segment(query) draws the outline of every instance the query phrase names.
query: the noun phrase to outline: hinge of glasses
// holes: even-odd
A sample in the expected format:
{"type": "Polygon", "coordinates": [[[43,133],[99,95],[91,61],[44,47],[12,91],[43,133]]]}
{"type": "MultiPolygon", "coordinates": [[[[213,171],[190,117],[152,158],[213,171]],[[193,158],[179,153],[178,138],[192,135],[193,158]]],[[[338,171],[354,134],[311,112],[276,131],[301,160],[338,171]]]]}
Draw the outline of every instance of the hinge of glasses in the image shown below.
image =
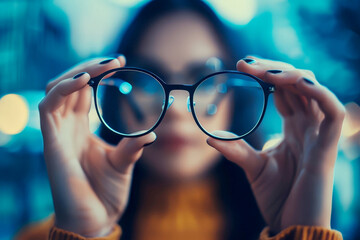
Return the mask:
{"type": "Polygon", "coordinates": [[[268,89],[268,91],[272,93],[275,92],[275,86],[269,86],[268,89]]]}
{"type": "Polygon", "coordinates": [[[93,81],[95,80],[90,79],[87,84],[91,86],[93,86],[95,82],[93,81]]]}

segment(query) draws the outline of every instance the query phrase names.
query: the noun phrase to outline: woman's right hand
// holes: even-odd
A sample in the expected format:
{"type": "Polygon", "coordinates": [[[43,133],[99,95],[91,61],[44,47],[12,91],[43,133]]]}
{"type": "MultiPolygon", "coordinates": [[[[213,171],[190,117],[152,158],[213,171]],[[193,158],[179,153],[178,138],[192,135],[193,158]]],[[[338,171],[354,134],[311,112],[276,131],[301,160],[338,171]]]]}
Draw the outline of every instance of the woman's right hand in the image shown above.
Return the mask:
{"type": "Polygon", "coordinates": [[[94,77],[110,69],[125,66],[125,59],[122,55],[110,61],[103,59],[95,59],[79,64],[49,83],[46,90],[46,96],[39,105],[41,127],[44,143],[44,154],[51,187],[55,211],[55,226],[87,237],[103,236],[109,233],[123,213],[128,201],[133,166],[141,155],[144,145],[155,141],[156,135],[152,133],[139,138],[130,138],[124,139],[116,146],[109,145],[90,132],[88,116],[91,104],[91,87],[87,85],[90,77],[94,77]],[[72,78],[82,72],[86,72],[77,78],[72,78]]]}

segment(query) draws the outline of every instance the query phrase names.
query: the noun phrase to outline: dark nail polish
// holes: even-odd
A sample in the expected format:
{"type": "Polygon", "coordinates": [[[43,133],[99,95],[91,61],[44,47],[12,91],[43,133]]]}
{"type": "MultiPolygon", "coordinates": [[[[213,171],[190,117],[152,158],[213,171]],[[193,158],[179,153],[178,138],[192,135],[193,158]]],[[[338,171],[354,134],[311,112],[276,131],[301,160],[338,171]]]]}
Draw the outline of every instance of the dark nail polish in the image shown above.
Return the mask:
{"type": "Polygon", "coordinates": [[[149,143],[144,144],[143,146],[145,147],[150,145],[154,143],[156,139],[155,140],[149,143]]]}
{"type": "Polygon", "coordinates": [[[80,77],[86,73],[84,72],[82,72],[77,74],[72,78],[75,79],[76,79],[80,77]]]}
{"type": "Polygon", "coordinates": [[[303,78],[303,79],[307,84],[314,85],[314,82],[306,78],[303,78]]]}
{"type": "Polygon", "coordinates": [[[266,71],[272,74],[278,74],[284,72],[281,70],[270,70],[266,71]]]}
{"type": "Polygon", "coordinates": [[[249,58],[243,58],[242,61],[243,59],[246,63],[251,64],[255,63],[256,61],[256,60],[249,58]]]}
{"type": "Polygon", "coordinates": [[[111,59],[107,59],[100,62],[99,64],[106,64],[110,62],[116,58],[109,58],[111,59]]]}

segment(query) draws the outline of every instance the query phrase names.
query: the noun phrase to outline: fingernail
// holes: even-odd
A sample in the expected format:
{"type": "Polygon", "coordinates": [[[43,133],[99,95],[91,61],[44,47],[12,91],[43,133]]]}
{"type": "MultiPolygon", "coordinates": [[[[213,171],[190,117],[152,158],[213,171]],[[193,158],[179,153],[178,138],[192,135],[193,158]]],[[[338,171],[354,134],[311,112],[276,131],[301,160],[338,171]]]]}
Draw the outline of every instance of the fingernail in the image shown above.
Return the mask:
{"type": "Polygon", "coordinates": [[[249,58],[243,58],[242,61],[243,59],[246,63],[251,64],[255,63],[256,61],[256,60],[249,58]]]}
{"type": "Polygon", "coordinates": [[[155,140],[149,143],[144,144],[143,146],[146,147],[154,143],[156,139],[155,140]]]}
{"type": "Polygon", "coordinates": [[[105,60],[104,60],[99,63],[100,64],[106,64],[110,62],[116,58],[110,58],[105,60]]]}
{"type": "Polygon", "coordinates": [[[266,71],[272,74],[278,74],[284,72],[281,70],[270,70],[266,71]]]}
{"type": "Polygon", "coordinates": [[[304,77],[303,79],[305,83],[306,81],[307,84],[314,85],[314,82],[304,77]]]}
{"type": "Polygon", "coordinates": [[[76,79],[80,77],[86,73],[84,72],[82,72],[77,74],[72,78],[75,79],[76,79]]]}

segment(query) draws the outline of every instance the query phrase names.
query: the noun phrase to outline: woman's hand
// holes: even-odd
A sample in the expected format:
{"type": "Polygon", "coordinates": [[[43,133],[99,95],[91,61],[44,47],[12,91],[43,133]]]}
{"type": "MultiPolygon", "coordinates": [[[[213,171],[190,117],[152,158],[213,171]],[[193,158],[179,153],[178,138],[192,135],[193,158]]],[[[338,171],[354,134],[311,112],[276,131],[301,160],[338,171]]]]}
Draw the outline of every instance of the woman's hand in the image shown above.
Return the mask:
{"type": "Polygon", "coordinates": [[[274,84],[276,89],[274,95],[276,107],[284,119],[283,133],[284,137],[280,144],[273,148],[262,151],[256,151],[243,140],[228,142],[209,138],[208,143],[219,151],[228,159],[234,162],[244,169],[251,186],[259,207],[265,220],[273,232],[278,232],[292,225],[310,225],[330,228],[330,223],[334,165],[337,157],[337,146],[345,113],[344,108],[334,94],[317,82],[312,72],[295,68],[289,64],[251,57],[245,60],[240,60],[237,65],[237,70],[252,74],[267,82],[274,84]],[[256,61],[251,62],[250,58],[256,61]]]}
{"type": "Polygon", "coordinates": [[[88,114],[91,104],[91,87],[86,84],[90,78],[98,75],[107,70],[125,65],[125,59],[122,55],[112,60],[96,59],[79,64],[48,84],[46,96],[39,105],[41,126],[44,142],[44,154],[50,182],[55,210],[55,226],[88,237],[105,235],[110,232],[125,209],[128,198],[133,166],[142,153],[144,144],[154,141],[156,137],[154,133],[136,139],[124,139],[116,146],[109,145],[92,134],[89,130],[88,114]]]}

